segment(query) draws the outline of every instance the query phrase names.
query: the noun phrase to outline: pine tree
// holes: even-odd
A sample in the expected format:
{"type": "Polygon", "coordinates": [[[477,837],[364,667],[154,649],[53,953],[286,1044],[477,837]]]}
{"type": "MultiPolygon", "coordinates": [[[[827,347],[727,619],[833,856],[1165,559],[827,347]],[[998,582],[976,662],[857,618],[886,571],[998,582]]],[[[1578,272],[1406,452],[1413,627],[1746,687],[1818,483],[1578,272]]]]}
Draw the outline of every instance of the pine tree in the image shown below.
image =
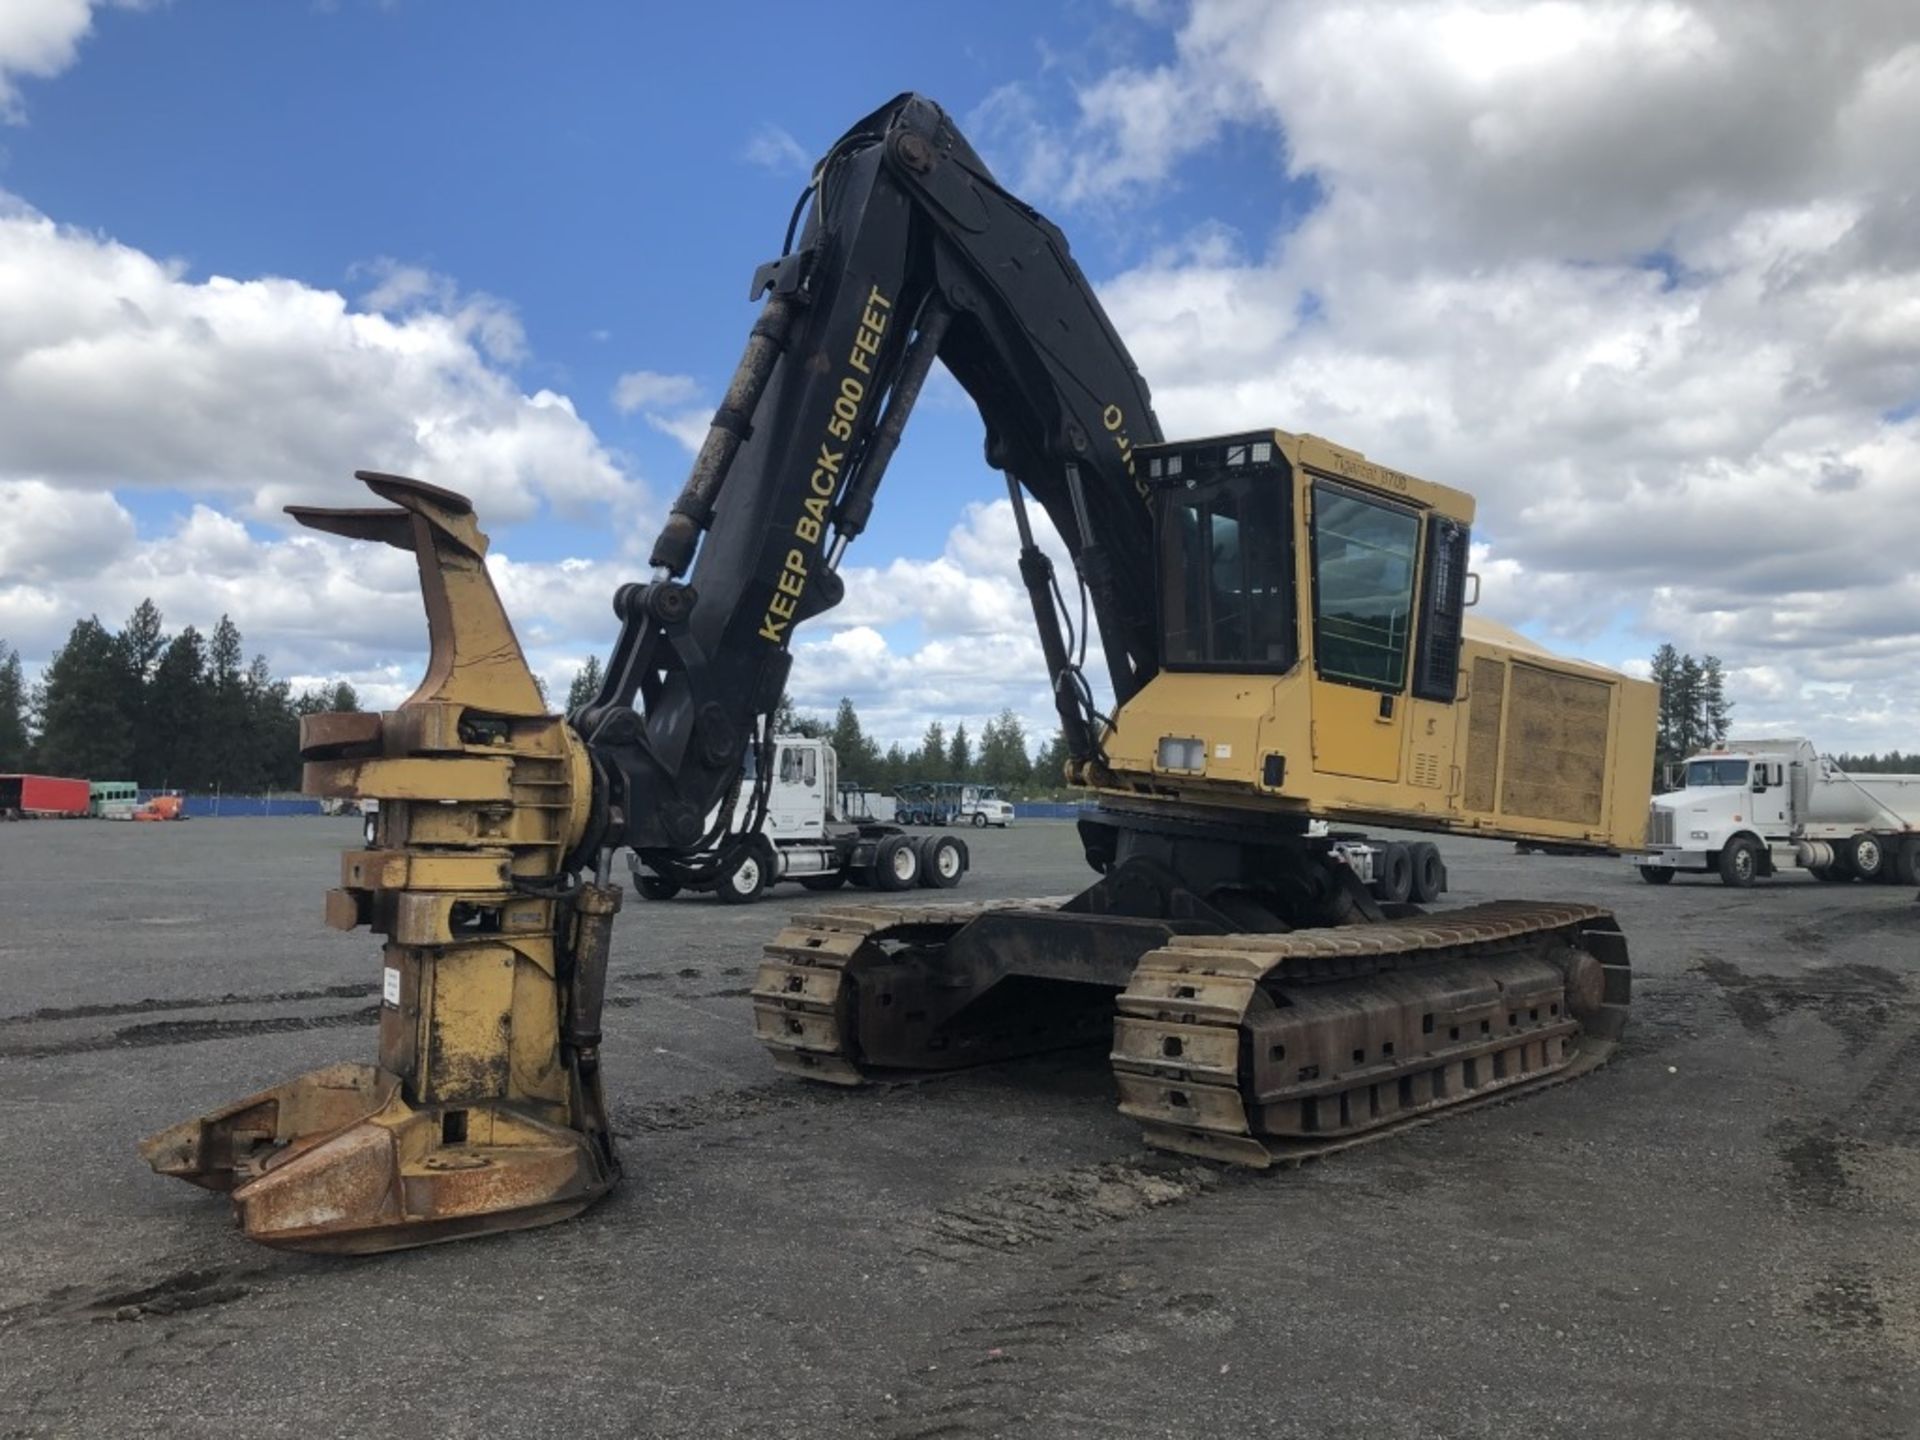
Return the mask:
{"type": "Polygon", "coordinates": [[[27,768],[29,737],[26,723],[27,693],[21,660],[17,652],[0,640],[0,772],[16,772],[27,768]]]}
{"type": "Polygon", "coordinates": [[[1677,650],[1670,642],[1659,646],[1652,658],[1650,679],[1660,688],[1656,741],[1656,770],[1678,759],[1676,713],[1677,689],[1681,660],[1677,650]]]}
{"type": "Polygon", "coordinates": [[[328,697],[328,709],[333,712],[346,713],[358,713],[361,709],[361,702],[356,690],[350,683],[343,680],[335,685],[328,697]]]}
{"type": "Polygon", "coordinates": [[[274,680],[264,656],[255,655],[241,683],[247,719],[243,744],[244,762],[238,777],[238,788],[246,790],[279,790],[297,787],[299,781],[298,728],[287,682],[274,680]]]}
{"type": "Polygon", "coordinates": [[[1703,673],[1700,663],[1690,654],[1682,655],[1674,686],[1675,708],[1674,712],[1676,753],[1674,758],[1683,759],[1705,748],[1702,699],[1703,673]]]}
{"type": "Polygon", "coordinates": [[[132,739],[131,774],[140,781],[152,774],[158,759],[158,739],[150,713],[153,677],[166,646],[161,613],[150,598],[143,599],[129,617],[116,637],[128,672],[121,703],[132,739]]]}
{"type": "Polygon", "coordinates": [[[1032,775],[1032,761],[1023,722],[1010,707],[1003,710],[1000,717],[1000,730],[1004,752],[1005,785],[1021,788],[1030,782],[1032,775]]]}
{"type": "Polygon", "coordinates": [[[119,639],[133,673],[142,686],[149,682],[167,643],[161,614],[151,599],[142,600],[130,616],[120,632],[119,639]]]}
{"type": "Polygon", "coordinates": [[[946,772],[945,778],[954,781],[966,781],[970,776],[972,765],[972,747],[963,722],[956,729],[947,753],[946,772]]]}
{"type": "Polygon", "coordinates": [[[1056,730],[1041,751],[1033,765],[1032,782],[1036,786],[1049,789],[1062,787],[1066,784],[1065,769],[1069,754],[1063,731],[1056,730]]]}
{"type": "Polygon", "coordinates": [[[827,736],[835,749],[842,777],[860,779],[871,775],[879,769],[880,755],[877,744],[865,735],[850,698],[842,697],[832,727],[827,736]]]}
{"type": "Polygon", "coordinates": [[[229,616],[223,613],[216,627],[208,653],[209,677],[215,688],[238,688],[242,677],[243,644],[239,630],[229,616]]]}
{"type": "Polygon", "coordinates": [[[824,738],[828,733],[828,727],[818,716],[797,711],[789,696],[783,695],[774,713],[773,726],[776,735],[810,738],[824,738]]]}
{"type": "Polygon", "coordinates": [[[256,749],[249,741],[252,716],[244,686],[242,637],[232,619],[224,613],[218,622],[208,652],[209,695],[206,718],[207,742],[205,753],[211,786],[222,791],[244,791],[255,759],[256,749]]]}
{"type": "Polygon", "coordinates": [[[36,699],[41,731],[36,763],[54,773],[92,779],[119,779],[127,777],[132,767],[132,731],[126,716],[125,694],[129,676],[121,646],[94,617],[76,623],[66,643],[49,663],[36,699]]]}
{"type": "Polygon", "coordinates": [[[138,777],[141,783],[163,788],[190,790],[210,787],[210,754],[215,745],[206,728],[211,698],[204,642],[197,630],[189,626],[170,642],[157,664],[149,696],[148,721],[152,737],[150,768],[138,777]]]}
{"type": "Polygon", "coordinates": [[[596,655],[590,655],[585,663],[573,678],[569,690],[565,713],[572,714],[595,698],[600,690],[603,680],[601,663],[596,655]]]}
{"type": "Polygon", "coordinates": [[[1728,739],[1732,703],[1725,699],[1723,666],[1718,657],[1709,654],[1701,661],[1701,728],[1706,743],[1718,743],[1728,739]]]}
{"type": "Polygon", "coordinates": [[[894,741],[889,747],[881,762],[878,776],[873,783],[876,789],[889,790],[907,778],[909,758],[899,743],[894,741]]]}
{"type": "Polygon", "coordinates": [[[1009,787],[1025,783],[1031,772],[1031,761],[1027,754],[1024,727],[1016,714],[1009,707],[987,722],[983,735],[978,764],[979,779],[999,787],[1009,787]]]}
{"type": "Polygon", "coordinates": [[[945,775],[948,762],[946,737],[941,722],[935,720],[929,724],[919,749],[910,761],[910,779],[930,782],[945,775]]]}

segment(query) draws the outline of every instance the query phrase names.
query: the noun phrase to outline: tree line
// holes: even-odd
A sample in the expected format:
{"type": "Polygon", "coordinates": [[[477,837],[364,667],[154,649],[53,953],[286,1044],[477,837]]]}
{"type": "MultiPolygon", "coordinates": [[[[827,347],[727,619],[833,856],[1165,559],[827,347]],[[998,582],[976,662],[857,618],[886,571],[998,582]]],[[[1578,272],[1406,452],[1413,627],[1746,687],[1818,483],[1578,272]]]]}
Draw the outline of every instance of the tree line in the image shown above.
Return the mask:
{"type": "Polygon", "coordinates": [[[1835,764],[1844,772],[1867,774],[1920,774],[1920,752],[1906,753],[1896,750],[1883,755],[1841,753],[1833,757],[1835,764]]]}
{"type": "Polygon", "coordinates": [[[943,722],[931,721],[919,744],[909,749],[896,741],[883,751],[877,741],[865,733],[851,699],[843,697],[832,721],[796,710],[785,700],[775,717],[775,733],[824,738],[833,743],[842,779],[859,782],[867,788],[884,792],[911,782],[965,782],[992,785],[1008,793],[1061,788],[1066,755],[1063,737],[1056,733],[1036,757],[1030,751],[1024,724],[1009,707],[988,720],[976,739],[961,721],[949,734],[943,722]]]}
{"type": "MultiPolygon", "coordinates": [[[[360,709],[357,695],[347,683],[295,695],[258,654],[246,663],[241,632],[225,614],[207,638],[191,625],[169,636],[158,607],[148,598],[113,632],[92,616],[78,622],[30,688],[20,655],[0,638],[0,773],[31,771],[104,779],[131,779],[148,788],[238,792],[298,788],[297,719],[306,713],[360,709]]],[[[1058,790],[1063,784],[1065,741],[1057,731],[1033,754],[1023,722],[1009,707],[987,721],[978,737],[965,726],[931,722],[917,746],[885,746],[866,734],[851,700],[843,697],[832,720],[797,710],[785,700],[775,718],[776,732],[826,738],[836,746],[842,777],[882,790],[917,781],[967,781],[1027,792],[1058,790]]],[[[1712,654],[1697,658],[1665,643],[1652,657],[1652,679],[1661,686],[1655,772],[1728,738],[1733,703],[1725,698],[1723,664],[1712,654]]],[[[1894,751],[1884,755],[1838,755],[1837,764],[1859,773],[1920,773],[1920,755],[1894,751]]],[[[576,673],[567,697],[569,714],[595,695],[603,677],[597,656],[576,673]]]]}
{"type": "MultiPolygon", "coordinates": [[[[836,751],[841,779],[886,792],[904,783],[958,781],[995,785],[1006,792],[1062,789],[1067,754],[1063,736],[1057,733],[1034,755],[1022,720],[1009,708],[987,721],[977,740],[961,722],[949,733],[942,721],[931,722],[918,745],[910,749],[896,742],[883,749],[865,731],[850,698],[843,697],[832,720],[798,710],[784,697],[774,717],[775,734],[828,739],[836,751]]],[[[598,657],[590,657],[570,684],[565,711],[570,715],[593,698],[601,686],[604,672],[598,657]]]]}
{"type": "Polygon", "coordinates": [[[168,636],[160,610],[146,598],[118,631],[109,631],[94,615],[76,623],[31,690],[26,686],[19,654],[0,640],[0,772],[30,771],[102,780],[131,780],[146,788],[239,793],[295,789],[299,786],[298,718],[305,713],[359,709],[358,697],[347,683],[294,696],[288,682],[274,679],[263,655],[246,662],[241,631],[225,614],[207,638],[191,625],[168,636]]]}

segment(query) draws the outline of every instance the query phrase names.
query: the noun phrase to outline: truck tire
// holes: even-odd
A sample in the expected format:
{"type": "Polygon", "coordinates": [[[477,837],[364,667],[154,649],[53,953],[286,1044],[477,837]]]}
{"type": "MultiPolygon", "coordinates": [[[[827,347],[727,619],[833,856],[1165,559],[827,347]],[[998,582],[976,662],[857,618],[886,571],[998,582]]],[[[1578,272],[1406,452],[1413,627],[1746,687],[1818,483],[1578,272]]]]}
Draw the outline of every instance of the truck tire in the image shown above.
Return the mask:
{"type": "Polygon", "coordinates": [[[758,846],[748,845],[741,847],[730,865],[715,879],[715,894],[724,904],[746,904],[756,900],[765,888],[769,877],[767,858],[758,846]]]}
{"type": "Polygon", "coordinates": [[[985,828],[988,823],[987,817],[983,811],[976,811],[971,818],[971,822],[975,828],[985,828]]]}
{"type": "Polygon", "coordinates": [[[1877,836],[1867,832],[1854,837],[1847,850],[1848,864],[1853,874],[1863,881],[1872,882],[1881,878],[1886,862],[1886,852],[1882,840],[1877,836]]]}
{"type": "Polygon", "coordinates": [[[1639,874],[1645,883],[1657,886],[1671,884],[1675,874],[1674,869],[1664,866],[1643,866],[1638,867],[1639,874]]]}
{"type": "Polygon", "coordinates": [[[1920,885],[1920,836],[1907,836],[1894,856],[1892,872],[1895,881],[1903,886],[1920,885]]]}
{"type": "Polygon", "coordinates": [[[635,871],[633,875],[635,889],[641,897],[650,901],[661,901],[670,900],[680,893],[680,885],[660,877],[635,871]]]}
{"type": "Polygon", "coordinates": [[[1759,845],[1749,838],[1739,837],[1730,841],[1719,853],[1718,870],[1723,884],[1736,888],[1747,888],[1752,885],[1761,868],[1759,845]]]}
{"type": "Polygon", "coordinates": [[[1829,883],[1843,883],[1852,879],[1850,872],[1838,865],[1809,867],[1809,873],[1818,881],[1829,883]]]}
{"type": "Polygon", "coordinates": [[[947,889],[956,886],[967,868],[968,858],[965,843],[952,835],[929,836],[922,842],[920,854],[921,868],[920,883],[928,888],[947,889]]]}
{"type": "Polygon", "coordinates": [[[1414,873],[1413,856],[1408,845],[1401,842],[1390,842],[1382,847],[1378,859],[1378,873],[1375,883],[1378,899],[1388,903],[1405,903],[1412,892],[1414,873]]]}
{"type": "Polygon", "coordinates": [[[912,837],[902,834],[887,837],[879,842],[876,848],[873,869],[873,883],[880,891],[895,892],[907,890],[918,882],[920,871],[920,856],[912,837]]]}
{"type": "Polygon", "coordinates": [[[1408,846],[1412,867],[1411,897],[1414,902],[1424,904],[1436,901],[1446,888],[1445,868],[1436,846],[1430,842],[1420,841],[1408,846]]]}
{"type": "Polygon", "coordinates": [[[799,877],[799,882],[802,887],[811,891],[823,892],[835,890],[844,885],[852,877],[846,869],[836,871],[799,877]]]}

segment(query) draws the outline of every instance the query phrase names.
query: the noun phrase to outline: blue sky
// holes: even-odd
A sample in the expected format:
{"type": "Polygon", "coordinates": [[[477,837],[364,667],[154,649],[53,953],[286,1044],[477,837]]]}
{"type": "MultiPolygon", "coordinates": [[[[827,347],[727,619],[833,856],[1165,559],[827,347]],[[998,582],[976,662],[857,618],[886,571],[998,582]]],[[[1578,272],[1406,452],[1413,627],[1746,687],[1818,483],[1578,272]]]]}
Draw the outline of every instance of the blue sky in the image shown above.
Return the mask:
{"type": "MultiPolygon", "coordinates": [[[[510,304],[525,329],[527,355],[514,369],[525,386],[555,388],[664,495],[676,488],[687,461],[681,446],[610,400],[618,375],[637,370],[689,375],[718,394],[754,316],[744,297],[753,267],[774,255],[809,162],[853,120],[900,89],[921,89],[962,117],[1009,81],[1028,80],[1068,118],[1073,80],[1111,62],[1152,63],[1171,52],[1171,34],[1101,0],[967,6],[964,19],[944,7],[598,4],[540,7],[503,0],[343,0],[327,5],[178,0],[159,11],[100,11],[80,64],[54,81],[26,88],[31,123],[8,135],[0,184],[47,214],[185,263],[191,276],[280,274],[352,294],[372,289],[382,259],[425,268],[510,304]]],[[[958,403],[929,408],[916,424],[862,553],[936,553],[956,514],[955,496],[994,499],[999,481],[979,463],[977,423],[958,403]]],[[[1266,224],[1272,162],[1257,193],[1223,182],[1244,157],[1214,155],[1147,215],[1094,212],[1071,232],[1083,265],[1096,275],[1119,269],[1182,228],[1181,210],[1266,224]]],[[[523,559],[557,558],[604,546],[604,536],[549,516],[498,534],[523,559]]],[[[157,521],[179,512],[183,498],[171,491],[140,496],[135,513],[157,521]]],[[[379,457],[338,456],[342,474],[379,457]]]]}
{"type": "MultiPolygon", "coordinates": [[[[280,504],[353,497],[353,468],[394,468],[474,494],[495,540],[496,575],[539,673],[559,685],[614,633],[606,599],[634,570],[753,320],[746,280],[774,252],[810,161],[851,122],[904,88],[939,99],[1013,188],[1060,222],[1145,374],[1169,435],[1218,433],[1263,424],[1315,432],[1476,495],[1485,611],[1564,651],[1633,666],[1663,640],[1724,658],[1742,727],[1809,732],[1836,748],[1920,747],[1920,239],[1920,170],[1887,136],[1920,133],[1920,7],[1856,7],[1831,15],[1785,0],[1567,6],[1536,0],[1051,0],[965,6],[512,4],[497,0],[8,0],[0,34],[0,507],[0,635],[36,666],[86,612],[115,623],[150,593],[174,624],[209,626],[223,609],[296,684],[349,677],[377,703],[397,702],[419,670],[420,618],[404,566],[287,530],[280,504]]],[[[952,384],[930,386],[848,572],[848,602],[799,634],[794,689],[814,708],[850,694],[885,739],[1014,707],[1038,735],[1052,726],[997,477],[981,463],[979,420],[952,384]]]]}

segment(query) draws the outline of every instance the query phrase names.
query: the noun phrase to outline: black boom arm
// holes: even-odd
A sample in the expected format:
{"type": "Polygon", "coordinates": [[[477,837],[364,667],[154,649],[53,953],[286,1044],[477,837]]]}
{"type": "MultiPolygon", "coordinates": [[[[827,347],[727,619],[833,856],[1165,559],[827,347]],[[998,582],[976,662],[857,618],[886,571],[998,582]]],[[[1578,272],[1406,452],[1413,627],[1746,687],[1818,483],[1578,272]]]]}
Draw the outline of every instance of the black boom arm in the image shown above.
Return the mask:
{"type": "Polygon", "coordinates": [[[883,475],[934,359],[941,359],[977,404],[987,425],[987,462],[1005,473],[1023,537],[1021,562],[1070,754],[1083,761],[1098,757],[1099,725],[1063,633],[1052,567],[1031,539],[1022,492],[1043,506],[1066,545],[1090,597],[1118,702],[1125,702],[1159,670],[1149,506],[1132,470],[1132,445],[1161,439],[1146,387],[1054,225],[1002,189],[939,106],[904,94],[851,128],[818,165],[800,241],[755,274],[751,299],[767,298],[711,429],[652,553],[652,579],[622,587],[614,603],[623,627],[600,693],[571,718],[596,761],[595,815],[577,860],[625,843],[647,856],[686,856],[714,844],[707,817],[721,805],[720,831],[730,818],[744,752],[785,691],[793,629],[843,598],[837,571],[847,544],[864,529],[883,475]]]}

